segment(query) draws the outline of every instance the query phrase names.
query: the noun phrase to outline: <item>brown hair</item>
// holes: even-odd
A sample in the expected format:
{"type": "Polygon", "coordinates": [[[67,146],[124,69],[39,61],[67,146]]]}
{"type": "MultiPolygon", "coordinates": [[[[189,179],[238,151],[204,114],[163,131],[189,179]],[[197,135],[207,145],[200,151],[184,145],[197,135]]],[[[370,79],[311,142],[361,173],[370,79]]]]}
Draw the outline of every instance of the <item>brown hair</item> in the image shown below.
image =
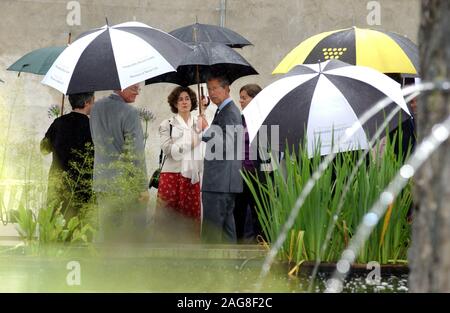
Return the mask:
{"type": "Polygon", "coordinates": [[[241,88],[239,92],[240,93],[244,90],[246,91],[248,95],[252,98],[256,97],[256,96],[262,89],[259,85],[255,84],[248,84],[241,87],[241,88]]]}
{"type": "Polygon", "coordinates": [[[194,91],[188,87],[183,87],[179,86],[181,87],[177,87],[169,94],[168,98],[168,102],[173,113],[178,113],[178,110],[176,106],[179,97],[182,92],[187,92],[191,100],[191,111],[195,110],[197,107],[197,97],[194,91]]]}

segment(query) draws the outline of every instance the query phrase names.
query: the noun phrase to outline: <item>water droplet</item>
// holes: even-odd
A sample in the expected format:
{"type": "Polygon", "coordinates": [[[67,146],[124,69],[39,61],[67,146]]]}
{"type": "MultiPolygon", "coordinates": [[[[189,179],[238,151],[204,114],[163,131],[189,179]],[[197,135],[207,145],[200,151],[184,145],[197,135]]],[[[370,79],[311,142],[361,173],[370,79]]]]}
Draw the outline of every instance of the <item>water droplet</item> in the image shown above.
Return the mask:
{"type": "Polygon", "coordinates": [[[406,179],[407,179],[411,178],[414,174],[414,169],[411,165],[407,164],[405,164],[400,170],[400,175],[406,179]]]}
{"type": "Polygon", "coordinates": [[[380,197],[380,199],[382,203],[382,204],[387,205],[391,203],[394,199],[394,198],[391,192],[383,192],[380,197]]]}
{"type": "Polygon", "coordinates": [[[343,274],[347,273],[349,271],[350,267],[350,263],[346,260],[340,260],[337,264],[337,271],[343,274]]]}
{"type": "Polygon", "coordinates": [[[443,125],[439,124],[436,124],[432,129],[433,136],[440,142],[442,142],[446,140],[449,136],[449,131],[443,125]]]}
{"type": "Polygon", "coordinates": [[[324,292],[337,293],[338,293],[342,291],[343,287],[343,285],[341,281],[337,279],[333,278],[327,281],[327,290],[324,292]]]}
{"type": "Polygon", "coordinates": [[[376,225],[378,221],[378,215],[376,213],[372,212],[370,212],[365,215],[363,219],[363,222],[365,225],[370,227],[376,225]]]}
{"type": "Polygon", "coordinates": [[[354,251],[350,249],[345,249],[347,250],[344,250],[342,254],[342,258],[348,260],[349,262],[353,262],[354,261],[356,256],[355,255],[354,251]]]}
{"type": "Polygon", "coordinates": [[[434,145],[429,141],[425,141],[425,143],[424,141],[421,147],[421,152],[422,150],[424,154],[430,154],[433,149],[434,149],[434,145]]]}

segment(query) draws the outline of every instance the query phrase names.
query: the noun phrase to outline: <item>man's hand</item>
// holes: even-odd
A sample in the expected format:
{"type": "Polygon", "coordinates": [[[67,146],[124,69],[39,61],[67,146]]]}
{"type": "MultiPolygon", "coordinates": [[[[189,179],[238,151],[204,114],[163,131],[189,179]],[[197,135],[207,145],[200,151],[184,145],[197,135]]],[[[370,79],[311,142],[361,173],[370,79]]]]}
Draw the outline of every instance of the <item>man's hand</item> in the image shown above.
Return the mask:
{"type": "Polygon", "coordinates": [[[201,102],[202,112],[207,109],[208,105],[210,104],[210,100],[209,97],[205,96],[202,96],[201,98],[201,102]]]}

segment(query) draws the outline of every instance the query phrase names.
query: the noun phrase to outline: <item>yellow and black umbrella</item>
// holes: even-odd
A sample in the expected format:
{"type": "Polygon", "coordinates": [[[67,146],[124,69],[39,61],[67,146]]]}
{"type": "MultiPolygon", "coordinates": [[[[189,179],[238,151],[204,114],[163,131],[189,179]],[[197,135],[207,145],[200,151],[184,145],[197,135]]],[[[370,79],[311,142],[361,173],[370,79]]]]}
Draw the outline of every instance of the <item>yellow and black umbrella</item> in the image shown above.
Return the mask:
{"type": "Polygon", "coordinates": [[[275,69],[272,74],[278,74],[287,73],[290,69],[299,64],[310,64],[334,59],[338,59],[344,62],[355,65],[370,67],[384,73],[397,73],[418,75],[419,69],[419,58],[417,46],[410,40],[404,36],[391,32],[353,27],[351,28],[331,31],[318,34],[307,39],[301,43],[288,54],[284,58],[275,69]]]}

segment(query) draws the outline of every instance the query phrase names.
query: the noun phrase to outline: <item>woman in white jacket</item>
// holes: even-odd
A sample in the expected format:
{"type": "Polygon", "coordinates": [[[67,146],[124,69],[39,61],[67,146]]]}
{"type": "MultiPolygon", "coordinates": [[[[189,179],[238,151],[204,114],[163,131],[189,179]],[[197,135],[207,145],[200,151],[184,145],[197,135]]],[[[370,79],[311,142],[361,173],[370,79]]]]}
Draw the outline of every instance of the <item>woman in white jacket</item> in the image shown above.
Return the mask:
{"type": "MultiPolygon", "coordinates": [[[[183,217],[180,221],[194,222],[195,227],[195,231],[199,236],[200,228],[201,209],[200,186],[200,180],[202,161],[200,145],[201,141],[201,132],[197,127],[197,117],[190,114],[197,108],[197,98],[195,93],[188,87],[176,87],[167,98],[172,111],[175,115],[161,123],[159,129],[161,148],[165,156],[165,160],[161,172],[159,180],[157,209],[163,211],[166,216],[170,216],[172,224],[177,222],[172,217],[183,217]]],[[[172,231],[176,231],[179,225],[174,225],[172,231]]]]}

